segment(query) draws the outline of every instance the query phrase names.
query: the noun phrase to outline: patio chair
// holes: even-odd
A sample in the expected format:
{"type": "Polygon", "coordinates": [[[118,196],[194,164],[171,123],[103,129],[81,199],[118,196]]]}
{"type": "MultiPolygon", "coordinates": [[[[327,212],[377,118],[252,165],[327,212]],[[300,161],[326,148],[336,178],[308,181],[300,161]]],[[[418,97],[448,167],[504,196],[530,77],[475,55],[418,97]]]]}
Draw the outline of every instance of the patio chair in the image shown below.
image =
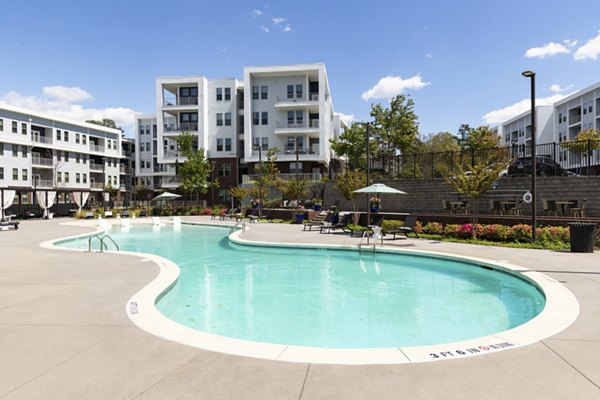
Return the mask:
{"type": "Polygon", "coordinates": [[[351,237],[355,237],[354,236],[355,231],[357,233],[361,236],[365,236],[365,234],[371,234],[375,231],[372,228],[377,227],[381,228],[384,220],[384,217],[380,216],[371,224],[366,227],[358,227],[349,225],[347,228],[350,232],[351,233],[351,237]]]}
{"type": "Polygon", "coordinates": [[[313,227],[320,227],[325,224],[331,224],[335,213],[329,212],[323,216],[319,215],[313,219],[305,223],[304,226],[303,230],[305,231],[307,230],[311,231],[313,227]]]}
{"type": "Polygon", "coordinates": [[[327,233],[331,233],[331,230],[341,230],[345,233],[348,229],[348,224],[351,222],[352,218],[352,214],[345,214],[342,218],[338,223],[327,224],[320,227],[320,233],[323,233],[324,230],[327,230],[327,233]]]}
{"type": "Polygon", "coordinates": [[[413,215],[408,215],[405,220],[403,226],[399,227],[400,228],[390,230],[385,232],[387,234],[393,234],[392,240],[395,240],[397,234],[404,234],[408,239],[408,233],[414,233],[416,236],[416,238],[419,238],[418,233],[414,229],[416,225],[417,220],[417,216],[413,215]]]}
{"type": "Polygon", "coordinates": [[[255,223],[258,221],[259,215],[259,210],[257,209],[253,209],[253,210],[245,216],[248,218],[250,223],[255,223]]]}
{"type": "Polygon", "coordinates": [[[451,202],[448,200],[442,200],[443,207],[443,211],[450,213],[450,214],[453,213],[453,210],[451,202]]]}
{"type": "Polygon", "coordinates": [[[147,213],[146,210],[140,210],[139,214],[137,215],[140,217],[147,217],[147,213]]]}
{"type": "Polygon", "coordinates": [[[573,217],[581,217],[581,218],[585,217],[585,208],[587,201],[587,199],[583,199],[581,206],[582,207],[573,207],[569,208],[570,214],[573,217]]]}
{"type": "Polygon", "coordinates": [[[543,204],[544,212],[547,215],[551,215],[558,216],[558,210],[556,202],[556,200],[550,200],[544,199],[542,200],[543,204]]]}

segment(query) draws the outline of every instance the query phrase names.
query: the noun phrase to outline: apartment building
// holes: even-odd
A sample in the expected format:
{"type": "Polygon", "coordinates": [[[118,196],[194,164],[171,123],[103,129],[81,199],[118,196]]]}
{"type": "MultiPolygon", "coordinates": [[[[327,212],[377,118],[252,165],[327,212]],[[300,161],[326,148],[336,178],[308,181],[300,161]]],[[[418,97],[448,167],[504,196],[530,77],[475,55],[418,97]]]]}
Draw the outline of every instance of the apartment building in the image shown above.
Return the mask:
{"type": "Polygon", "coordinates": [[[334,112],[325,66],[321,64],[245,67],[243,82],[234,78],[210,79],[200,76],[156,78],[156,115],[140,115],[137,119],[136,137],[139,144],[136,154],[136,173],[139,185],[156,190],[173,190],[182,183],[176,175],[177,164],[185,161],[178,150],[176,138],[186,130],[197,137],[197,147],[205,149],[207,158],[214,165],[213,178],[219,180],[219,187],[210,190],[205,197],[209,204],[230,204],[229,187],[254,180],[256,167],[260,161],[265,161],[270,151],[275,154],[283,179],[295,177],[297,172],[302,178],[317,180],[329,172],[333,155],[330,149],[330,139],[339,137],[342,121],[334,112]]]}
{"type": "Polygon", "coordinates": [[[16,191],[14,205],[34,205],[34,192],[47,191],[57,192],[57,203],[70,203],[72,191],[90,192],[89,201],[93,203],[103,201],[104,197],[103,193],[106,186],[111,186],[124,193],[125,187],[121,185],[122,173],[121,163],[122,155],[121,131],[93,124],[67,120],[15,107],[4,106],[0,108],[0,189],[16,191]]]}

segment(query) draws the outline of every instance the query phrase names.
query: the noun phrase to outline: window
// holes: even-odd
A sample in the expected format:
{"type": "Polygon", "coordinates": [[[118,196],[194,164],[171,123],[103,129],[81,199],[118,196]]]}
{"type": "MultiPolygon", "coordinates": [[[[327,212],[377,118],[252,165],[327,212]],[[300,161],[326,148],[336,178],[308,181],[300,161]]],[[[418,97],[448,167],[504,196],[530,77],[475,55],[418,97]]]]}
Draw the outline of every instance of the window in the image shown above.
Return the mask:
{"type": "Polygon", "coordinates": [[[255,100],[259,99],[259,87],[257,86],[253,86],[252,89],[252,96],[253,100],[255,100]]]}
{"type": "Polygon", "coordinates": [[[86,135],[82,135],[82,144],[85,145],[87,144],[87,137],[86,135]]]}
{"type": "Polygon", "coordinates": [[[70,152],[66,151],[64,152],[63,153],[64,161],[67,162],[69,162],[69,153],[70,152]]]}
{"type": "Polygon", "coordinates": [[[222,101],[223,99],[223,88],[216,88],[216,100],[218,101],[222,101]]]}
{"type": "Polygon", "coordinates": [[[81,177],[80,173],[76,173],[76,183],[78,184],[80,183],[80,179],[81,177]]]}
{"type": "Polygon", "coordinates": [[[80,163],[80,153],[75,153],[75,157],[76,163],[80,163]]]}
{"type": "Polygon", "coordinates": [[[253,125],[259,125],[260,113],[258,112],[253,112],[253,125]]]}
{"type": "Polygon", "coordinates": [[[223,126],[223,114],[221,113],[217,113],[216,116],[217,120],[216,121],[216,125],[219,126],[223,126]]]}
{"type": "Polygon", "coordinates": [[[586,101],[583,105],[583,113],[584,115],[587,114],[587,103],[586,101]]]}
{"type": "Polygon", "coordinates": [[[225,126],[231,126],[232,120],[231,121],[232,115],[231,113],[225,113],[225,126]]]}
{"type": "Polygon", "coordinates": [[[80,135],[81,134],[77,133],[75,135],[75,143],[79,144],[80,142],[80,135]]]}
{"type": "Polygon", "coordinates": [[[269,148],[268,141],[268,137],[262,137],[261,140],[261,144],[262,150],[268,150],[269,148]]]}
{"type": "Polygon", "coordinates": [[[14,121],[12,123],[12,133],[17,133],[17,123],[18,122],[14,121]]]}
{"type": "Polygon", "coordinates": [[[111,176],[106,177],[108,178],[108,182],[107,180],[108,186],[112,186],[112,180],[111,176]]]}
{"type": "Polygon", "coordinates": [[[58,171],[57,174],[57,183],[61,183],[62,181],[62,172],[58,171]]]}
{"type": "Polygon", "coordinates": [[[62,136],[61,130],[57,130],[56,133],[56,139],[57,141],[61,141],[62,139],[61,134],[62,136]]]}
{"type": "Polygon", "coordinates": [[[220,203],[227,204],[231,201],[231,196],[229,190],[227,189],[219,189],[218,194],[220,203]]]}
{"type": "Polygon", "coordinates": [[[58,162],[62,161],[61,160],[61,151],[56,151],[56,157],[58,162]]]}
{"type": "Polygon", "coordinates": [[[291,161],[289,169],[290,173],[295,173],[297,169],[298,173],[302,173],[303,168],[302,167],[302,163],[295,164],[297,163],[291,161]]]}
{"type": "Polygon", "coordinates": [[[12,176],[13,180],[18,180],[18,170],[17,168],[13,168],[12,172],[13,178],[12,176]]]}
{"type": "Polygon", "coordinates": [[[23,158],[27,158],[27,147],[25,146],[21,146],[21,153],[23,158]]]}
{"type": "Polygon", "coordinates": [[[0,155],[3,155],[4,153],[4,143],[0,143],[0,155]]]}
{"type": "Polygon", "coordinates": [[[22,179],[23,181],[27,181],[28,179],[28,170],[26,169],[22,169],[22,179]]]}
{"type": "Polygon", "coordinates": [[[223,151],[223,139],[221,138],[217,138],[217,151],[223,151]]]}
{"type": "Polygon", "coordinates": [[[18,157],[18,145],[12,144],[12,156],[14,157],[18,157]]]}
{"type": "Polygon", "coordinates": [[[0,167],[0,180],[4,180],[4,167],[0,167]]]}
{"type": "Polygon", "coordinates": [[[23,135],[27,135],[27,127],[26,123],[22,123],[21,126],[21,130],[23,135]]]}
{"type": "Polygon", "coordinates": [[[287,114],[287,121],[288,127],[290,127],[294,125],[294,118],[295,112],[293,111],[288,111],[287,114]]]}
{"type": "Polygon", "coordinates": [[[4,129],[4,121],[1,117],[0,119],[0,131],[3,131],[4,129]]]}
{"type": "Polygon", "coordinates": [[[256,137],[254,137],[252,142],[253,146],[253,149],[259,146],[260,146],[260,138],[256,137]]]}
{"type": "Polygon", "coordinates": [[[65,172],[64,175],[64,181],[65,183],[69,183],[69,172],[65,172]]]}
{"type": "Polygon", "coordinates": [[[112,148],[112,144],[111,140],[107,140],[107,149],[111,150],[110,149],[112,148]]]}
{"type": "Polygon", "coordinates": [[[230,138],[225,138],[225,151],[231,152],[232,150],[232,139],[230,138]]]}
{"type": "Polygon", "coordinates": [[[268,99],[268,87],[266,86],[262,86],[260,87],[261,91],[261,99],[268,99]]]}
{"type": "Polygon", "coordinates": [[[287,98],[289,99],[293,99],[294,95],[294,85],[287,85],[287,98]]]}
{"type": "Polygon", "coordinates": [[[219,164],[218,172],[218,176],[225,177],[227,177],[231,176],[231,164],[229,163],[225,163],[220,165],[219,164]]]}
{"type": "Polygon", "coordinates": [[[297,84],[296,87],[296,98],[300,99],[301,97],[302,99],[303,89],[303,85],[301,84],[297,84]]]}
{"type": "Polygon", "coordinates": [[[87,184],[87,174],[85,173],[83,173],[83,183],[86,184],[87,184]]]}
{"type": "Polygon", "coordinates": [[[68,131],[64,131],[64,141],[68,142],[69,140],[69,133],[68,131]]]}
{"type": "Polygon", "coordinates": [[[261,124],[264,125],[268,125],[268,112],[262,112],[261,115],[261,124]]]}
{"type": "Polygon", "coordinates": [[[224,87],[224,100],[226,101],[230,101],[231,99],[231,89],[230,87],[226,87],[225,89],[224,87]]]}
{"type": "Polygon", "coordinates": [[[303,124],[303,110],[297,110],[296,113],[296,123],[298,126],[302,126],[303,124]]]}

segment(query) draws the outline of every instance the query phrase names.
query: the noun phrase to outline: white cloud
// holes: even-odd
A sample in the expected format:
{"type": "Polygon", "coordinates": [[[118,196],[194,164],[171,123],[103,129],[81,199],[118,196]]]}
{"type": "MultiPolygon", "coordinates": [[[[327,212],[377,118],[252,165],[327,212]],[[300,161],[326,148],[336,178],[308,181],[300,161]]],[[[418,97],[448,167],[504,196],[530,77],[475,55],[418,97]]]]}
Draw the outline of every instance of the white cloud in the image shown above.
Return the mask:
{"type": "Polygon", "coordinates": [[[564,39],[563,42],[568,48],[572,48],[576,46],[578,44],[578,40],[564,39]]]}
{"type": "Polygon", "coordinates": [[[47,86],[43,88],[43,93],[47,96],[58,100],[62,100],[67,102],[84,101],[88,101],[92,100],[92,96],[84,90],[78,87],[68,87],[57,85],[55,86],[47,86]]]}
{"type": "Polygon", "coordinates": [[[286,18],[280,17],[271,18],[274,25],[278,25],[282,23],[286,20],[286,18]]]}
{"type": "Polygon", "coordinates": [[[560,54],[569,54],[570,50],[564,45],[559,43],[551,42],[541,47],[536,47],[528,49],[523,57],[530,58],[539,58],[543,59],[550,56],[554,56],[560,54]]]}
{"type": "Polygon", "coordinates": [[[254,9],[252,13],[253,16],[256,17],[262,16],[264,14],[261,10],[255,9],[254,9]]]}
{"type": "Polygon", "coordinates": [[[576,61],[580,61],[584,60],[589,59],[597,60],[600,53],[600,30],[597,36],[589,40],[583,45],[576,50],[574,54],[574,58],[576,61]]]}
{"type": "Polygon", "coordinates": [[[345,114],[337,112],[339,113],[335,113],[340,116],[340,119],[348,125],[350,125],[351,122],[354,121],[354,115],[352,114],[345,114]]]}
{"type": "Polygon", "coordinates": [[[292,31],[291,25],[289,24],[288,24],[284,27],[283,32],[288,32],[292,31]]]}
{"type": "Polygon", "coordinates": [[[263,25],[261,25],[260,28],[264,33],[269,33],[270,31],[271,30],[267,27],[263,25]]]}
{"type": "Polygon", "coordinates": [[[362,94],[362,99],[366,101],[370,99],[382,99],[384,98],[389,99],[408,90],[418,90],[431,84],[430,82],[424,82],[419,74],[407,79],[403,79],[399,76],[388,76],[383,78],[374,86],[362,94]]]}
{"type": "Polygon", "coordinates": [[[132,132],[137,112],[129,108],[123,107],[93,108],[86,108],[76,102],[85,101],[92,99],[91,95],[84,90],[79,88],[66,88],[71,90],[60,90],[61,86],[43,87],[43,94],[39,95],[28,96],[12,91],[0,97],[0,105],[5,105],[18,107],[62,118],[83,122],[90,119],[99,120],[106,118],[114,120],[117,125],[123,127],[127,132],[132,132]],[[87,96],[83,96],[84,92],[87,96]]]}
{"type": "Polygon", "coordinates": [[[555,93],[558,93],[566,91],[572,88],[573,88],[574,85],[571,84],[564,88],[561,88],[561,86],[557,84],[554,84],[550,86],[549,90],[555,93]]]}
{"type": "Polygon", "coordinates": [[[425,56],[425,58],[429,59],[433,58],[433,55],[431,53],[427,53],[425,56]]]}
{"type": "MultiPolygon", "coordinates": [[[[491,124],[502,123],[522,113],[531,109],[531,99],[524,99],[502,109],[492,111],[484,115],[482,118],[487,124],[491,124]]],[[[556,94],[551,96],[543,98],[536,98],[536,106],[544,106],[551,105],[569,95],[556,94]]]]}

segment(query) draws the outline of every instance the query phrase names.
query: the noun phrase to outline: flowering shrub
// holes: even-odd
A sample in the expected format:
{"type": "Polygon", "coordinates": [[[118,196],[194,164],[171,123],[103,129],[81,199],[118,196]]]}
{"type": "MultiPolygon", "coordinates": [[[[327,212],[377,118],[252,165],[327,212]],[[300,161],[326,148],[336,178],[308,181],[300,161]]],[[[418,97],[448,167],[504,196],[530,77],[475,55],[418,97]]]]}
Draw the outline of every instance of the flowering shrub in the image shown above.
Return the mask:
{"type": "Polygon", "coordinates": [[[506,226],[498,224],[492,224],[488,225],[483,225],[482,229],[480,233],[478,233],[478,237],[485,240],[494,241],[506,241],[508,237],[508,232],[510,228],[506,226]]]}
{"type": "Polygon", "coordinates": [[[445,236],[456,237],[458,236],[458,232],[460,227],[460,225],[456,224],[448,224],[444,226],[444,234],[445,236]]]}
{"type": "Polygon", "coordinates": [[[420,234],[424,232],[424,227],[420,221],[417,221],[415,224],[414,231],[418,234],[420,234]]]}
{"type": "Polygon", "coordinates": [[[511,241],[530,241],[532,237],[532,229],[530,225],[520,224],[511,227],[508,232],[507,239],[511,241]]]}
{"type": "Polygon", "coordinates": [[[570,239],[570,232],[568,227],[544,226],[546,227],[538,228],[536,230],[536,235],[538,239],[544,242],[553,242],[557,241],[568,242],[570,239]]]}
{"type": "Polygon", "coordinates": [[[428,222],[423,228],[423,232],[429,234],[434,234],[439,235],[443,234],[443,226],[441,223],[435,222],[428,222]]]}
{"type": "Polygon", "coordinates": [[[205,208],[200,211],[200,215],[212,215],[212,209],[208,208],[205,208]]]}

